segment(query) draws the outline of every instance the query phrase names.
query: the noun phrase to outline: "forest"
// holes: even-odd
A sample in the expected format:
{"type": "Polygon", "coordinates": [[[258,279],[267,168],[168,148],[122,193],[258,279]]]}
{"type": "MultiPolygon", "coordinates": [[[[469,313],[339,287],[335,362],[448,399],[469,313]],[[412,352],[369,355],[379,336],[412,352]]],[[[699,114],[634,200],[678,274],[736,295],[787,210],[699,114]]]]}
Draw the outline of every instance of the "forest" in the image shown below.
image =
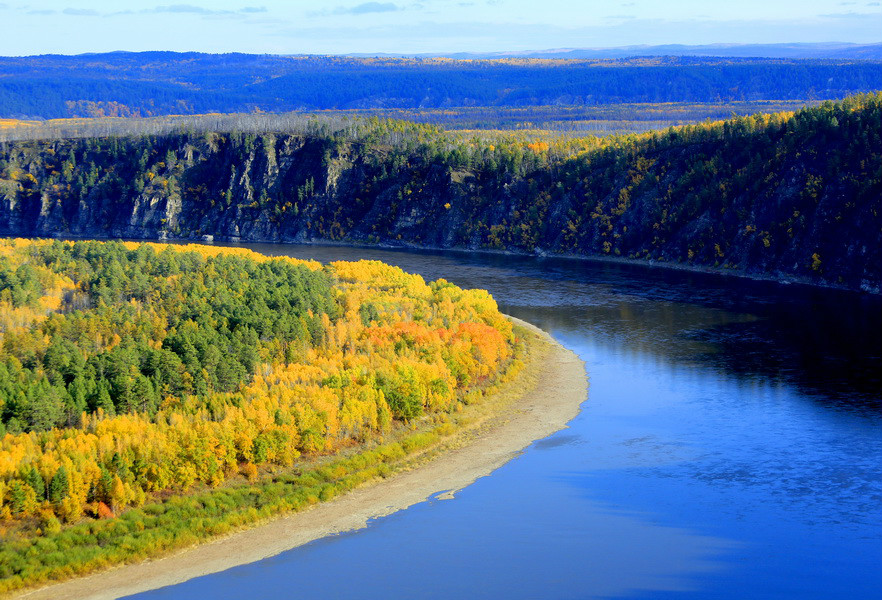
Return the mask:
{"type": "Polygon", "coordinates": [[[446,131],[437,126],[396,120],[305,115],[203,116],[188,121],[116,120],[117,135],[0,142],[0,232],[10,236],[99,236],[299,242],[323,241],[587,256],[648,261],[878,292],[882,283],[882,206],[882,94],[874,92],[789,112],[744,116],[641,134],[604,137],[551,136],[533,131],[446,131]]]}
{"type": "Polygon", "coordinates": [[[453,417],[519,371],[526,344],[484,290],[463,290],[443,280],[431,282],[378,262],[322,264],[286,258],[268,258],[243,249],[137,243],[6,240],[0,247],[0,591],[161,552],[277,513],[309,506],[388,471],[394,462],[452,431],[453,417]],[[308,460],[325,457],[316,471],[308,460]]]}
{"type": "Polygon", "coordinates": [[[68,56],[0,57],[0,317],[0,594],[165,554],[323,501],[402,469],[462,431],[535,359],[534,339],[504,316],[489,293],[425,279],[379,262],[319,262],[267,257],[223,242],[333,243],[559,256],[654,265],[882,293],[882,92],[856,93],[882,87],[882,60],[694,57],[474,59],[224,55],[150,52],[68,56]],[[95,238],[155,240],[160,243],[99,241],[95,238]]]}
{"type": "Polygon", "coordinates": [[[93,117],[40,120],[0,119],[0,141],[136,134],[159,134],[187,130],[244,131],[253,132],[291,132],[297,130],[296,122],[320,119],[324,121],[340,121],[371,117],[437,125],[448,131],[491,130],[513,130],[545,137],[564,135],[576,137],[639,133],[679,126],[763,113],[793,111],[821,103],[809,100],[762,100],[703,103],[674,102],[656,103],[622,103],[606,105],[579,106],[464,107],[400,109],[385,108],[381,109],[324,110],[319,113],[242,113],[199,115],[174,115],[155,117],[93,117]]]}
{"type": "Polygon", "coordinates": [[[533,105],[588,106],[627,103],[691,102],[696,103],[772,100],[812,101],[842,98],[850,94],[882,88],[882,61],[851,59],[786,59],[695,57],[649,57],[569,60],[504,58],[489,60],[458,60],[442,58],[372,58],[155,52],[121,53],[68,56],[0,57],[0,118],[39,119],[112,116],[125,117],[235,112],[346,109],[429,109],[478,106],[513,107],[533,105]]]}

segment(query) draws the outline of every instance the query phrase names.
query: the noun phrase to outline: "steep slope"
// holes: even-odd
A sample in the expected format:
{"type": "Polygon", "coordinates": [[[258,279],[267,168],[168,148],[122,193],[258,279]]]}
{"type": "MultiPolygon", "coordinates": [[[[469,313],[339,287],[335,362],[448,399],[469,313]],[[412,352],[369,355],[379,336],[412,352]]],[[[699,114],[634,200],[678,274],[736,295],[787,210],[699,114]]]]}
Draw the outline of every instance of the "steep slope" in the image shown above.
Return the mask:
{"type": "Polygon", "coordinates": [[[882,94],[859,96],[794,113],[747,117],[642,136],[552,144],[503,139],[490,141],[455,139],[432,128],[396,122],[373,122],[356,135],[337,132],[287,134],[185,133],[164,136],[5,143],[0,154],[0,233],[7,235],[58,235],[268,241],[325,240],[648,259],[879,292],[882,274],[882,94]]]}

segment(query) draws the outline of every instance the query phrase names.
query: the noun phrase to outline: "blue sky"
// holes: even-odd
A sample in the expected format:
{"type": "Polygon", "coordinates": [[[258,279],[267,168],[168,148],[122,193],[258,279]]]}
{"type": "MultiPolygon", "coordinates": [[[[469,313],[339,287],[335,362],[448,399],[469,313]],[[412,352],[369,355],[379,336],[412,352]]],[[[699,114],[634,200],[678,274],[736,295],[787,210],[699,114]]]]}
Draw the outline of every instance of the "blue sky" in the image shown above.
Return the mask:
{"type": "Polygon", "coordinates": [[[42,0],[25,4],[13,1],[0,2],[0,22],[4,24],[0,42],[0,55],[156,50],[276,53],[409,53],[474,51],[533,50],[570,47],[604,47],[644,44],[819,42],[829,41],[870,43],[882,41],[882,2],[870,0],[730,0],[723,2],[708,0],[614,0],[610,1],[538,0],[330,0],[326,2],[250,0],[188,0],[187,4],[168,0],[42,0]]]}

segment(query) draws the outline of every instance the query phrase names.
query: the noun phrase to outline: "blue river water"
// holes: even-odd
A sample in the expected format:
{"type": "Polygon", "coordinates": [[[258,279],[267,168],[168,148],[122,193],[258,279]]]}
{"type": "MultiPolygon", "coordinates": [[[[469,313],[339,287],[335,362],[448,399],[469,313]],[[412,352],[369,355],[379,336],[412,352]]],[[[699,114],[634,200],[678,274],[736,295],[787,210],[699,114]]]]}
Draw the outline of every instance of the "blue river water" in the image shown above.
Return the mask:
{"type": "Polygon", "coordinates": [[[446,500],[436,498],[371,523],[367,529],[322,539],[272,558],[132,597],[141,599],[240,598],[450,599],[454,598],[557,599],[626,598],[643,599],[882,599],[882,301],[859,295],[626,265],[553,259],[309,246],[249,245],[259,252],[329,260],[380,259],[432,279],[443,277],[459,285],[489,289],[503,311],[538,325],[585,360],[591,387],[578,417],[559,433],[531,445],[520,456],[446,500]]]}

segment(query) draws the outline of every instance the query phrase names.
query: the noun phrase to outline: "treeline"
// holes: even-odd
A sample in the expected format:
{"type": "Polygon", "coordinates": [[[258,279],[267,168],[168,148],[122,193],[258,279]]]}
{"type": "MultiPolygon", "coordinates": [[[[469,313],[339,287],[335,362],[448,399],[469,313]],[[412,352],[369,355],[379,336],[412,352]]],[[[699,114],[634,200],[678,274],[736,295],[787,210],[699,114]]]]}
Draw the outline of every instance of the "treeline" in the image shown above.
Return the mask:
{"type": "Polygon", "coordinates": [[[231,112],[391,108],[404,109],[470,106],[589,105],[618,103],[715,102],[772,100],[832,100],[861,91],[882,88],[882,61],[670,57],[593,60],[525,60],[380,59],[304,56],[180,54],[151,52],[68,56],[0,57],[0,118],[125,117],[231,112]]]}
{"type": "MultiPolygon", "coordinates": [[[[0,244],[6,273],[17,273],[17,280],[6,277],[0,302],[0,532],[6,543],[61,529],[62,522],[75,523],[84,517],[109,518],[131,506],[141,506],[157,493],[185,492],[195,485],[216,487],[233,476],[255,481],[262,466],[293,467],[300,459],[375,440],[424,415],[441,419],[480,399],[489,386],[499,383],[521,349],[509,323],[486,292],[462,290],[442,280],[427,285],[421,278],[377,262],[335,263],[329,266],[214,247],[182,247],[90,242],[29,242],[10,240],[0,244]],[[36,305],[39,296],[61,296],[54,310],[36,312],[30,322],[22,326],[15,305],[36,305]]],[[[0,553],[0,578],[16,576],[31,563],[29,557],[0,553]]]]}
{"type": "Polygon", "coordinates": [[[359,119],[357,114],[344,111],[329,111],[321,113],[251,113],[213,114],[140,118],[120,118],[110,117],[57,119],[46,121],[30,121],[8,120],[0,121],[0,142],[13,141],[93,137],[156,136],[175,134],[193,135],[214,132],[236,132],[242,134],[286,133],[320,137],[345,135],[347,139],[356,139],[361,131],[374,128],[367,120],[359,119]]]}
{"type": "Polygon", "coordinates": [[[644,134],[604,138],[548,137],[536,132],[445,132],[435,126],[372,118],[326,121],[306,133],[183,132],[169,135],[5,143],[0,156],[0,192],[8,201],[0,206],[0,231],[16,235],[100,235],[267,241],[345,240],[356,242],[604,256],[672,262],[877,291],[882,281],[880,226],[882,94],[866,94],[793,112],[747,116],[644,134]]]}
{"type": "Polygon", "coordinates": [[[612,133],[639,133],[676,126],[727,119],[737,115],[747,116],[761,112],[776,112],[799,109],[819,102],[806,100],[776,101],[763,100],[704,103],[674,102],[636,104],[632,103],[557,106],[492,106],[401,109],[366,109],[355,112],[361,116],[375,116],[437,125],[449,130],[539,130],[545,132],[565,132],[574,135],[608,135],[612,133]]]}
{"type": "Polygon", "coordinates": [[[79,425],[83,414],[92,414],[101,409],[105,415],[139,412],[153,417],[165,397],[231,391],[251,380],[259,361],[293,360],[309,347],[325,342],[321,315],[337,317],[329,279],[322,273],[285,262],[257,263],[223,255],[206,260],[196,253],[182,254],[168,248],[158,254],[148,245],[131,252],[119,245],[82,243],[71,246],[59,243],[36,250],[36,259],[12,269],[8,259],[0,260],[0,298],[8,297],[13,307],[37,305],[42,293],[38,272],[44,268],[57,275],[67,274],[75,284],[63,309],[79,308],[87,311],[54,313],[38,328],[3,335],[5,364],[0,364],[0,434],[79,425]]]}
{"type": "Polygon", "coordinates": [[[436,125],[448,130],[511,130],[540,132],[545,136],[558,134],[576,136],[640,133],[677,126],[768,112],[793,111],[819,102],[795,100],[715,103],[661,103],[564,106],[490,107],[467,107],[399,109],[327,110],[316,113],[256,113],[189,115],[137,118],[100,117],[55,119],[44,121],[0,120],[0,141],[40,140],[66,138],[135,135],[165,135],[184,132],[235,131],[246,133],[295,133],[307,135],[325,135],[329,131],[351,130],[370,117],[436,125]]]}

